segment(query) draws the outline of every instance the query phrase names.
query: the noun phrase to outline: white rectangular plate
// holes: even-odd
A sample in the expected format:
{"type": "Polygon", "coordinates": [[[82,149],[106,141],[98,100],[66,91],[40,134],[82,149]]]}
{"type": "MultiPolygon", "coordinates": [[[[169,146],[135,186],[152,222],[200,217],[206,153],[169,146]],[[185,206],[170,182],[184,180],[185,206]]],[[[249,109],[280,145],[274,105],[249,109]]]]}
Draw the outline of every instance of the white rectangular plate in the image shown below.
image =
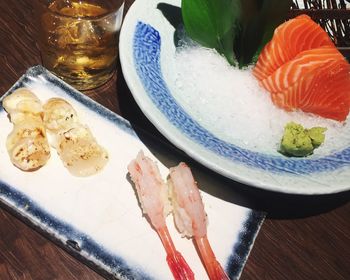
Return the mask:
{"type": "MultiPolygon", "coordinates": [[[[70,102],[77,111],[82,123],[87,124],[99,143],[108,150],[110,159],[106,167],[97,175],[85,178],[73,177],[63,165],[54,149],[51,150],[51,158],[45,166],[34,172],[24,172],[13,166],[9,159],[5,145],[7,136],[13,129],[5,111],[0,106],[0,203],[7,207],[84,261],[110,277],[125,279],[173,279],[167,264],[165,252],[157,235],[143,216],[133,189],[127,175],[127,165],[142,148],[146,155],[157,161],[163,176],[167,176],[168,170],[154,154],[140,139],[132,128],[129,122],[95,102],[66,84],[39,65],[28,70],[5,95],[9,94],[17,88],[26,87],[32,90],[43,102],[52,97],[60,97],[70,102]]],[[[201,192],[209,219],[208,236],[217,258],[232,279],[238,279],[251,249],[252,245],[264,218],[264,214],[228,202],[202,191],[201,192]]],[[[171,215],[166,221],[176,247],[183,255],[194,272],[197,279],[207,279],[207,275],[191,240],[181,237],[176,230],[171,215]]],[[[161,157],[174,157],[177,151],[169,149],[161,157]]]]}

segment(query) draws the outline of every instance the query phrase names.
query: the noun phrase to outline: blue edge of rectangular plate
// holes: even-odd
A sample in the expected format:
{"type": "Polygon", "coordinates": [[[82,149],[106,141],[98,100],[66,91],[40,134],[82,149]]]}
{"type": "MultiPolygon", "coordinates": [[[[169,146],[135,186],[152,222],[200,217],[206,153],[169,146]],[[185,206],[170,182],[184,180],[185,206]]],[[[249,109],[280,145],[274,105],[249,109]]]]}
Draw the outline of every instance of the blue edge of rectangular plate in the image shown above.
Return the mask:
{"type": "MultiPolygon", "coordinates": [[[[135,270],[126,263],[122,258],[115,254],[109,252],[87,235],[68,224],[56,218],[35,203],[28,197],[0,180],[0,206],[14,215],[55,243],[79,260],[93,269],[106,278],[115,279],[154,279],[144,271],[135,270]]],[[[85,105],[110,121],[127,133],[138,137],[128,121],[82,94],[52,74],[42,66],[38,65],[28,69],[26,73],[13,85],[1,99],[26,83],[32,77],[44,76],[47,81],[59,87],[63,90],[70,96],[85,105]]],[[[254,241],[265,217],[265,213],[253,210],[251,210],[245,222],[239,235],[239,242],[236,243],[233,249],[227,265],[227,269],[230,279],[238,279],[242,271],[254,241]]],[[[3,110],[1,105],[0,110],[3,110]]]]}

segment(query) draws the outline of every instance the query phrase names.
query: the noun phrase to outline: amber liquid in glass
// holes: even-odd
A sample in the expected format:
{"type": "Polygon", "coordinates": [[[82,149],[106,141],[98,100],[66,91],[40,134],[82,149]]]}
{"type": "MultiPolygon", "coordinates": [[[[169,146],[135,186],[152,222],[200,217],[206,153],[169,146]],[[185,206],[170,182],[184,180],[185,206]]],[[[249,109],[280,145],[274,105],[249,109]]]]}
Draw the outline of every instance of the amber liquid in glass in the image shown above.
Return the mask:
{"type": "Polygon", "coordinates": [[[107,9],[101,6],[81,1],[73,2],[75,1],[55,0],[48,7],[50,11],[42,15],[42,19],[41,24],[44,31],[41,38],[42,49],[43,53],[42,57],[44,65],[66,81],[79,89],[89,89],[97,87],[109,79],[114,73],[118,48],[118,37],[119,29],[117,25],[118,16],[109,14],[107,9]]]}

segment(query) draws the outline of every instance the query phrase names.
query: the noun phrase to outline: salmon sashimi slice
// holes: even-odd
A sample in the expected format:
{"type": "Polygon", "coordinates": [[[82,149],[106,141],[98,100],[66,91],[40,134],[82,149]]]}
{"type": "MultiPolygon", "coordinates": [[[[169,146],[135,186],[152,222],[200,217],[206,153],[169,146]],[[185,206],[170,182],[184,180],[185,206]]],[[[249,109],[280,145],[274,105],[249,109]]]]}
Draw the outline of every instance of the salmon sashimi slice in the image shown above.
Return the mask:
{"type": "Polygon", "coordinates": [[[270,92],[273,103],[277,106],[288,111],[299,110],[339,121],[344,121],[349,113],[350,103],[350,65],[345,59],[335,46],[325,31],[307,15],[301,15],[280,25],[275,31],[272,39],[263,49],[253,70],[253,74],[259,81],[261,86],[270,92]]]}
{"type": "Polygon", "coordinates": [[[253,71],[253,73],[258,80],[262,80],[266,78],[278,69],[282,65],[296,57],[300,52],[324,46],[335,46],[325,31],[307,15],[301,15],[280,25],[275,31],[272,40],[265,46],[260,55],[256,65],[253,71]]]}
{"type": "Polygon", "coordinates": [[[312,72],[300,77],[300,80],[292,86],[281,92],[272,94],[271,96],[275,105],[288,110],[294,110],[299,109],[305,112],[309,112],[327,118],[333,119],[339,121],[344,121],[349,114],[350,100],[350,64],[344,60],[336,60],[326,63],[312,72]]]}
{"type": "Polygon", "coordinates": [[[341,61],[346,59],[342,55],[336,48],[329,46],[323,47],[307,50],[300,53],[293,59],[280,66],[277,70],[267,77],[260,82],[263,87],[271,93],[281,92],[300,80],[304,76],[308,73],[312,72],[319,68],[326,63],[333,61],[341,61]]]}

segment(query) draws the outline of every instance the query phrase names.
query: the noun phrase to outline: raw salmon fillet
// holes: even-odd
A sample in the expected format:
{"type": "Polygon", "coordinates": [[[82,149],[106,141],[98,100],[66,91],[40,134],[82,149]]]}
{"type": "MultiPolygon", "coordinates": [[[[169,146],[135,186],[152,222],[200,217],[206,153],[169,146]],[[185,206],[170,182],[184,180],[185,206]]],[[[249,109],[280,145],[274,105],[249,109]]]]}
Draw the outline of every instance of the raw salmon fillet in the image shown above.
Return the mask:
{"type": "Polygon", "coordinates": [[[280,92],[272,93],[271,98],[275,105],[290,111],[297,109],[315,114],[325,118],[333,119],[339,121],[344,121],[349,114],[350,102],[350,64],[343,60],[336,60],[326,63],[314,71],[302,76],[299,81],[292,86],[280,92]]]}
{"type": "Polygon", "coordinates": [[[349,113],[350,103],[350,65],[334,45],[326,32],[309,17],[304,14],[284,23],[277,28],[271,41],[265,46],[260,55],[257,63],[253,71],[254,76],[259,80],[261,86],[270,92],[272,100],[275,105],[289,111],[296,110],[300,110],[340,121],[344,121],[349,113]]]}
{"type": "Polygon", "coordinates": [[[272,40],[265,46],[260,55],[254,70],[254,75],[260,80],[264,79],[278,69],[283,64],[295,58],[300,52],[324,46],[330,46],[334,47],[333,43],[326,32],[307,15],[301,15],[282,24],[275,30],[272,40]]]}
{"type": "Polygon", "coordinates": [[[341,53],[337,49],[332,46],[328,46],[307,50],[300,53],[293,59],[281,65],[278,69],[261,81],[261,85],[271,93],[276,92],[280,92],[285,89],[289,87],[300,80],[303,76],[310,72],[314,71],[326,63],[336,60],[343,61],[344,59],[341,53]]]}

